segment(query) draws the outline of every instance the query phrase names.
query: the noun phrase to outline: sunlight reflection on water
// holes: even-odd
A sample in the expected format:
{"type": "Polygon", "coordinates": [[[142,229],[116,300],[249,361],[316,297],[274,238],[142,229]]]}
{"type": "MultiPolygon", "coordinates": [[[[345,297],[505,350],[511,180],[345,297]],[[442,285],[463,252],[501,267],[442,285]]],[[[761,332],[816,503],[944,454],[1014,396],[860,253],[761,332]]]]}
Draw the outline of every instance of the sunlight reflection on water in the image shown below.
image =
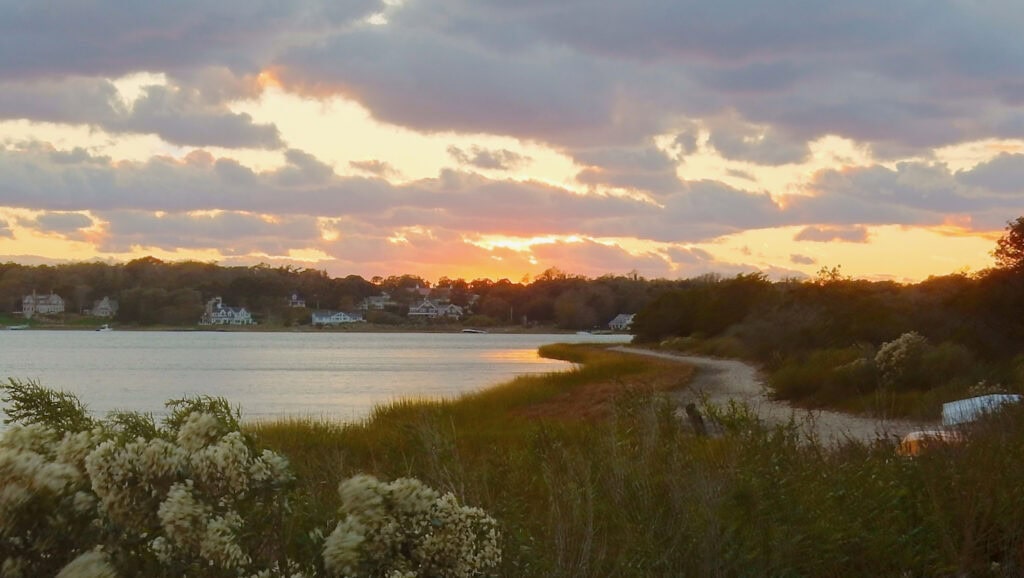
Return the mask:
{"type": "Polygon", "coordinates": [[[367,333],[176,332],[0,331],[0,378],[35,379],[44,386],[75,392],[96,415],[115,409],[145,411],[161,417],[166,399],[199,394],[222,396],[241,407],[245,419],[266,419],[284,415],[349,420],[366,417],[374,405],[404,398],[447,398],[507,381],[519,374],[552,372],[572,366],[568,363],[540,358],[536,349],[542,345],[559,342],[625,342],[630,336],[590,335],[367,333]]]}

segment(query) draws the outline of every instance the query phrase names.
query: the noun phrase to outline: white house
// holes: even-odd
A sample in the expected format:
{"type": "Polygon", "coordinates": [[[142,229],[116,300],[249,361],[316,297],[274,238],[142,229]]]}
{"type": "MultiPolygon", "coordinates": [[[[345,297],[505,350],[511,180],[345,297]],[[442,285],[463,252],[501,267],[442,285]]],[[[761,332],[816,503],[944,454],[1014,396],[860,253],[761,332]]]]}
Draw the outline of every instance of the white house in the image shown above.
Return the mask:
{"type": "Polygon", "coordinates": [[[116,315],[119,308],[119,304],[117,300],[113,300],[108,297],[104,297],[103,299],[95,301],[92,308],[88,312],[89,316],[111,318],[116,315]]]}
{"type": "Polygon", "coordinates": [[[331,311],[313,311],[311,323],[315,326],[327,326],[361,322],[365,321],[361,314],[336,311],[331,311]]]}
{"type": "Polygon", "coordinates": [[[24,296],[22,302],[22,313],[25,318],[31,318],[34,314],[49,315],[63,313],[65,310],[65,304],[63,299],[54,293],[47,295],[37,295],[34,290],[31,295],[24,296]]]}
{"type": "Polygon", "coordinates": [[[206,309],[200,322],[200,325],[255,325],[256,323],[252,318],[251,314],[243,307],[231,307],[223,305],[221,297],[216,297],[207,302],[206,309]]]}
{"type": "Polygon", "coordinates": [[[304,298],[297,292],[292,292],[289,297],[288,303],[290,308],[306,308],[306,302],[304,298]]]}
{"type": "Polygon", "coordinates": [[[388,293],[385,292],[377,296],[370,296],[366,298],[359,304],[358,309],[365,311],[380,311],[392,306],[398,306],[397,302],[393,301],[388,293]]]}
{"type": "Polygon", "coordinates": [[[410,318],[430,319],[445,318],[460,318],[463,314],[463,309],[459,306],[452,304],[443,304],[425,298],[424,301],[418,305],[410,307],[408,314],[410,318]]]}
{"type": "Polygon", "coordinates": [[[636,314],[619,314],[609,322],[609,328],[614,331],[627,331],[631,328],[635,315],[636,314]]]}

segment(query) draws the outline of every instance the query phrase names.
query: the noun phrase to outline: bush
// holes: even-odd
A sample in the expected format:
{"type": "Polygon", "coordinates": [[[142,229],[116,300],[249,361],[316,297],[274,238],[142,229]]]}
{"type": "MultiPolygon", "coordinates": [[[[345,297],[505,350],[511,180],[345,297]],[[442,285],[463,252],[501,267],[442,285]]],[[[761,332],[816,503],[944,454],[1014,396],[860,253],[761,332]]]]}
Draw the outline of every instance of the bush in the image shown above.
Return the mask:
{"type": "Polygon", "coordinates": [[[12,380],[2,388],[11,426],[0,438],[0,576],[316,576],[324,570],[338,574],[337,552],[375,567],[401,569],[401,576],[473,576],[498,562],[496,523],[480,510],[460,506],[451,494],[442,496],[411,478],[384,485],[360,477],[341,483],[348,510],[342,523],[367,529],[356,543],[338,529],[327,540],[323,563],[318,554],[322,533],[293,518],[292,504],[304,500],[294,490],[288,459],[269,450],[258,450],[254,438],[240,431],[239,414],[222,398],[199,397],[168,402],[172,414],[158,427],[148,415],[118,412],[103,420],[92,419],[74,395],[54,393],[33,383],[12,380]],[[356,505],[385,504],[383,490],[357,501],[355,488],[389,488],[386,504],[407,517],[369,516],[356,505]],[[406,534],[396,543],[394,532],[400,525],[406,534]],[[410,506],[407,499],[435,497],[410,506]]]}

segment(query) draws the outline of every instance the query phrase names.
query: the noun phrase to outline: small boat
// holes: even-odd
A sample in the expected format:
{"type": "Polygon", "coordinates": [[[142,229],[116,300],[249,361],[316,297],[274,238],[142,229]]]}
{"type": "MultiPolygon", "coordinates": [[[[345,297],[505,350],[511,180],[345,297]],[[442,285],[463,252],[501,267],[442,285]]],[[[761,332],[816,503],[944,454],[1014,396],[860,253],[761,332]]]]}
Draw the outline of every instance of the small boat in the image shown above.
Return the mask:
{"type": "Polygon", "coordinates": [[[101,332],[108,331],[112,331],[112,327],[108,324],[103,324],[103,325],[97,328],[96,331],[101,332]]]}
{"type": "Polygon", "coordinates": [[[462,329],[462,333],[473,334],[487,334],[488,332],[484,330],[475,329],[471,329],[467,328],[468,329],[462,329]]]}
{"type": "Polygon", "coordinates": [[[10,326],[6,329],[11,330],[24,330],[29,329],[30,326],[26,324],[22,324],[24,325],[16,325],[10,326]]]}

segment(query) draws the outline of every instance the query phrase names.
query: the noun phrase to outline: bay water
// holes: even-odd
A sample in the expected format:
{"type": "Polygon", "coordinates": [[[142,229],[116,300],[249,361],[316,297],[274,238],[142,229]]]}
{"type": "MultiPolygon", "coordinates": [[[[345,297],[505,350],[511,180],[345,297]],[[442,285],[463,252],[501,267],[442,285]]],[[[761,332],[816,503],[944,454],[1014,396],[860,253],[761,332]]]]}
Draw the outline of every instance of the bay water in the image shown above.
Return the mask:
{"type": "Polygon", "coordinates": [[[0,330],[0,379],[35,380],[43,386],[76,394],[97,417],[113,409],[148,412],[163,418],[166,400],[197,395],[221,396],[241,408],[244,420],[262,420],[289,416],[351,421],[366,417],[375,405],[404,398],[429,399],[451,398],[510,380],[518,375],[566,370],[571,364],[539,357],[536,349],[548,343],[621,343],[629,340],[629,335],[298,332],[224,332],[0,330]]]}

